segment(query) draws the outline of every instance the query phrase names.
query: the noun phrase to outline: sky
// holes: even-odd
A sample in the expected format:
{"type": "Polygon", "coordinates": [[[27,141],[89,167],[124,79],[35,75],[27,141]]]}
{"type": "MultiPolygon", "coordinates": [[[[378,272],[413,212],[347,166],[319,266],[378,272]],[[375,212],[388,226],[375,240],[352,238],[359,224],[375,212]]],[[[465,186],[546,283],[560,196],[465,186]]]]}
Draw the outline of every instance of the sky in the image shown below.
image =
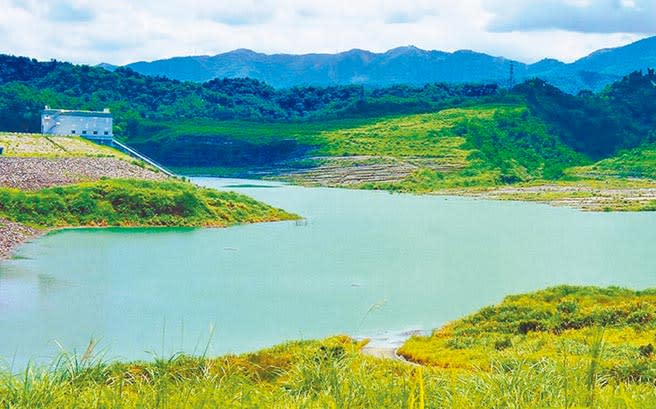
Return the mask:
{"type": "Polygon", "coordinates": [[[28,56],[42,60],[54,59],[89,64],[104,62],[120,65],[132,62],[190,55],[213,55],[239,48],[247,48],[264,53],[333,53],[357,48],[380,52],[399,46],[413,45],[424,49],[450,51],[468,49],[528,62],[552,57],[569,63],[598,49],[619,46],[656,34],[656,0],[330,0],[89,0],[0,0],[0,53],[28,56]]]}

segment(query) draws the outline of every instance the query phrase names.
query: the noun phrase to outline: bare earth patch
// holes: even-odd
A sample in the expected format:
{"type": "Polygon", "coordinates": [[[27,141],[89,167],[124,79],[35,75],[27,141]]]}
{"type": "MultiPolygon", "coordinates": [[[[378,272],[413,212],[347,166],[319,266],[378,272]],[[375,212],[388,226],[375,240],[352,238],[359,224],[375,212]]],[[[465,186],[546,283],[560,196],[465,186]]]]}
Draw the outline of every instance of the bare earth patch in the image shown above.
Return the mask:
{"type": "Polygon", "coordinates": [[[16,188],[27,190],[35,190],[47,187],[76,183],[84,181],[97,180],[103,178],[129,178],[155,180],[160,180],[168,178],[162,173],[156,172],[119,159],[108,157],[35,158],[25,157],[0,157],[0,186],[16,188]]]}

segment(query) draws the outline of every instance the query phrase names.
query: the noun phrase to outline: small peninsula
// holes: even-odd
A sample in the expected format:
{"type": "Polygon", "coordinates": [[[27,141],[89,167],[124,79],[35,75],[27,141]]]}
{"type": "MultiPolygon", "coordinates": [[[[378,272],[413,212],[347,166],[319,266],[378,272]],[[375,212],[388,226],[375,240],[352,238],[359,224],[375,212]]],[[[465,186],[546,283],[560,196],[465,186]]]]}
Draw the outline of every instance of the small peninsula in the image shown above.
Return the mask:
{"type": "Polygon", "coordinates": [[[56,228],[77,227],[130,226],[159,226],[224,227],[237,224],[296,219],[298,217],[240,194],[203,188],[182,180],[170,177],[154,168],[109,147],[98,145],[79,137],[14,134],[0,134],[0,145],[4,147],[4,153],[0,157],[0,258],[10,257],[13,251],[22,243],[56,228]]]}

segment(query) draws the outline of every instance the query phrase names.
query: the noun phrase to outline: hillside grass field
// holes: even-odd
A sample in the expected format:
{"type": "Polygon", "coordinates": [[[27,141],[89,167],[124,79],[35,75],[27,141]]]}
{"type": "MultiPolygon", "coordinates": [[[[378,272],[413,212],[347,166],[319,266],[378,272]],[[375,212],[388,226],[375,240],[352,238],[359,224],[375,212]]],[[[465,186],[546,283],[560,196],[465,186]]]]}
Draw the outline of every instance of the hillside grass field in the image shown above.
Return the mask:
{"type": "Polygon", "coordinates": [[[221,192],[211,189],[201,188],[186,182],[172,180],[160,181],[110,179],[57,187],[53,187],[33,192],[27,192],[16,189],[0,188],[0,217],[35,227],[100,226],[178,226],[223,227],[235,224],[297,219],[297,217],[282,210],[274,208],[243,195],[231,192],[221,192]]]}
{"type": "Polygon", "coordinates": [[[11,157],[46,157],[50,158],[57,157],[113,157],[129,161],[133,161],[130,157],[112,148],[94,143],[81,137],[69,136],[0,132],[0,147],[4,148],[3,155],[11,157]]]}
{"type": "MultiPolygon", "coordinates": [[[[238,121],[168,123],[156,136],[164,144],[183,136],[189,140],[196,138],[218,137],[229,146],[233,142],[272,146],[277,141],[291,141],[305,149],[291,159],[269,164],[261,174],[301,184],[384,190],[399,192],[478,195],[495,199],[536,201],[600,211],[615,210],[631,211],[652,210],[656,207],[655,149],[653,144],[621,151],[615,156],[596,161],[565,144],[542,119],[532,114],[528,106],[521,104],[471,104],[467,107],[451,108],[432,113],[321,121],[274,123],[269,124],[238,121]]],[[[216,167],[175,167],[177,171],[192,175],[249,176],[249,171],[257,167],[246,164],[241,167],[228,166],[216,167]]]]}
{"type": "Polygon", "coordinates": [[[582,176],[601,177],[656,179],[656,144],[649,144],[638,148],[622,151],[616,156],[598,161],[592,165],[573,169],[574,173],[582,176]]]}
{"type": "Polygon", "coordinates": [[[435,331],[430,337],[413,337],[400,350],[403,355],[423,364],[419,366],[362,355],[360,351],[365,342],[356,342],[343,335],[319,341],[295,341],[253,353],[218,357],[156,356],[152,362],[107,362],[94,349],[94,341],[83,354],[64,353],[50,366],[29,368],[13,374],[8,368],[0,371],[0,405],[14,408],[103,407],[126,408],[152,407],[171,408],[222,407],[339,408],[585,408],[656,408],[656,364],[654,349],[656,292],[606,288],[560,286],[533,293],[507,297],[501,304],[488,307],[435,331]]]}
{"type": "Polygon", "coordinates": [[[652,361],[653,347],[656,342],[656,290],[635,291],[613,287],[607,288],[560,286],[528,294],[508,296],[500,304],[483,308],[479,311],[436,330],[428,337],[412,337],[398,352],[411,361],[434,367],[489,371],[496,365],[515,362],[520,360],[529,365],[534,365],[546,360],[564,362],[574,367],[589,360],[589,348],[593,339],[601,343],[599,374],[609,381],[630,381],[650,383],[656,382],[656,361],[652,361]]]}

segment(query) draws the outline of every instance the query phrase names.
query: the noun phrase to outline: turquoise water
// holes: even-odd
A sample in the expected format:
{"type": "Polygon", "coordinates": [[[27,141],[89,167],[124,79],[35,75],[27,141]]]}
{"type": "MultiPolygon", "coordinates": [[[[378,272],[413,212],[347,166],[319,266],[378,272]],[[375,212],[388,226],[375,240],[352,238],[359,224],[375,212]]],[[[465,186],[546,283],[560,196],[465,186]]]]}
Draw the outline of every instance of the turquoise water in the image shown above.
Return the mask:
{"type": "Polygon", "coordinates": [[[291,339],[310,339],[334,334],[373,335],[416,329],[429,329],[502,299],[506,295],[563,283],[626,286],[634,288],[656,287],[656,213],[588,213],[530,203],[487,201],[464,198],[402,195],[379,192],[305,188],[266,184],[267,188],[256,187],[257,182],[199,178],[196,183],[239,191],[306,217],[304,221],[241,226],[225,229],[87,229],[60,231],[25,245],[19,252],[20,259],[0,263],[0,357],[19,366],[29,359],[46,360],[58,352],[58,343],[68,350],[83,350],[91,338],[99,339],[107,358],[142,359],[181,352],[217,354],[250,351],[291,339]]]}

